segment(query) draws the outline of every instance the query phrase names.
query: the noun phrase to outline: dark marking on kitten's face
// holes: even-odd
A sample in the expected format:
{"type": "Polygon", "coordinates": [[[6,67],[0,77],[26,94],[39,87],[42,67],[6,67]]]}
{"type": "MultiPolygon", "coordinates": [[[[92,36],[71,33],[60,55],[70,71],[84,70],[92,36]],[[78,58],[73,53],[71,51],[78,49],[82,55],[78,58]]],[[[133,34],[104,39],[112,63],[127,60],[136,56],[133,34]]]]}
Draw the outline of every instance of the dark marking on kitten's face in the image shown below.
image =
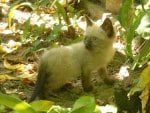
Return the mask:
{"type": "Polygon", "coordinates": [[[98,39],[98,37],[92,36],[94,37],[90,37],[86,36],[84,40],[85,46],[86,48],[90,50],[94,48],[94,46],[96,46],[98,39]]]}

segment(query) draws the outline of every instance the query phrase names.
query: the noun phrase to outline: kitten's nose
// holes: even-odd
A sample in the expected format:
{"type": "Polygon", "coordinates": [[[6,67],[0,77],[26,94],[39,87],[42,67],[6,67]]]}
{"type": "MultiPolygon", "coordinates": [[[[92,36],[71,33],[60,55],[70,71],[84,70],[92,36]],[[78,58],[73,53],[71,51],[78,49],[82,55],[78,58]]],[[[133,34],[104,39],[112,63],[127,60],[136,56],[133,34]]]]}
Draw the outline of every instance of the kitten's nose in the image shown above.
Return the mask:
{"type": "Polygon", "coordinates": [[[85,42],[85,47],[88,49],[92,49],[92,43],[89,39],[87,42],[85,39],[84,44],[85,42]]]}

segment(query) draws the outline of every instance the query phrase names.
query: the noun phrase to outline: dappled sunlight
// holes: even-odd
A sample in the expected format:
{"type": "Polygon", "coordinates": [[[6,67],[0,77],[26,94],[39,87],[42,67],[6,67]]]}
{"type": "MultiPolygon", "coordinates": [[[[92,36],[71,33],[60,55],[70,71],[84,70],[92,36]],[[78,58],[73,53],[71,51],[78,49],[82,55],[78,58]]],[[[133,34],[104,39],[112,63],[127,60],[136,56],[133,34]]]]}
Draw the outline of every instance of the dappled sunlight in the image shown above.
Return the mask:
{"type": "Polygon", "coordinates": [[[117,51],[125,55],[124,48],[125,50],[125,45],[123,45],[120,41],[116,41],[113,46],[117,51]]]}
{"type": "Polygon", "coordinates": [[[2,22],[0,22],[0,34],[8,35],[13,33],[11,30],[7,29],[8,25],[8,23],[2,22]]]}
{"type": "Polygon", "coordinates": [[[41,25],[45,25],[46,28],[50,28],[51,27],[55,24],[57,24],[60,22],[58,20],[48,14],[41,14],[39,15],[35,13],[32,14],[27,12],[24,12],[16,10],[13,15],[14,15],[14,19],[17,20],[20,24],[24,24],[30,17],[30,24],[32,25],[36,25],[40,27],[41,25]]]}
{"type": "Polygon", "coordinates": [[[122,80],[127,77],[129,77],[129,70],[128,72],[129,66],[121,66],[118,74],[119,79],[122,80]]]}
{"type": "Polygon", "coordinates": [[[17,42],[13,40],[9,40],[8,43],[3,43],[1,44],[1,48],[4,52],[9,53],[13,52],[13,51],[18,49],[18,48],[22,46],[21,42],[17,42]]]}
{"type": "Polygon", "coordinates": [[[101,112],[102,113],[117,113],[117,107],[112,105],[108,105],[104,106],[99,106],[99,108],[101,112]]]}

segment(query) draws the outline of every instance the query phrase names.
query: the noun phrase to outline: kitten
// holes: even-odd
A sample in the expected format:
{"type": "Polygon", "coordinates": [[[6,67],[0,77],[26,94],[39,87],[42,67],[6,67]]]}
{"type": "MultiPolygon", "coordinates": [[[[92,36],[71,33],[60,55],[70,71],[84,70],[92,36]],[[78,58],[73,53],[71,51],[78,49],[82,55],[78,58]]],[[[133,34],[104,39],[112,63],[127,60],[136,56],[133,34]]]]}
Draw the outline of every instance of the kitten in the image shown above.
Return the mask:
{"type": "Polygon", "coordinates": [[[73,44],[69,46],[66,46],[57,48],[53,48],[48,51],[44,53],[40,60],[39,68],[38,73],[35,89],[29,101],[29,102],[33,101],[36,97],[36,96],[40,96],[42,98],[46,98],[46,95],[48,95],[48,92],[55,91],[61,88],[68,81],[79,76],[81,76],[82,82],[82,84],[84,91],[91,91],[92,89],[92,85],[90,80],[91,76],[91,72],[95,70],[100,68],[105,75],[106,71],[106,68],[109,62],[110,62],[114,55],[113,43],[114,41],[114,30],[111,22],[109,18],[106,18],[101,26],[100,26],[93,22],[90,18],[86,17],[87,25],[87,27],[85,32],[85,36],[84,40],[78,43],[73,44]]]}

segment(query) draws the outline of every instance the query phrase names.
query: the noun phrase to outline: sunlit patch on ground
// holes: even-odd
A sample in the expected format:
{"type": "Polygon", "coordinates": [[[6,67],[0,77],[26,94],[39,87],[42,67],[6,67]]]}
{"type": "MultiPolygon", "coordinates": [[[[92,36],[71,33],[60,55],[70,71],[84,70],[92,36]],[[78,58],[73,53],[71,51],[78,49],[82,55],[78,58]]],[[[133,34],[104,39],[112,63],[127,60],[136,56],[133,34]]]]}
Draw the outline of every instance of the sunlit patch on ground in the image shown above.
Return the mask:
{"type": "Polygon", "coordinates": [[[101,112],[102,113],[117,113],[117,107],[116,107],[112,105],[107,105],[105,106],[100,106],[99,108],[101,112]]]}

